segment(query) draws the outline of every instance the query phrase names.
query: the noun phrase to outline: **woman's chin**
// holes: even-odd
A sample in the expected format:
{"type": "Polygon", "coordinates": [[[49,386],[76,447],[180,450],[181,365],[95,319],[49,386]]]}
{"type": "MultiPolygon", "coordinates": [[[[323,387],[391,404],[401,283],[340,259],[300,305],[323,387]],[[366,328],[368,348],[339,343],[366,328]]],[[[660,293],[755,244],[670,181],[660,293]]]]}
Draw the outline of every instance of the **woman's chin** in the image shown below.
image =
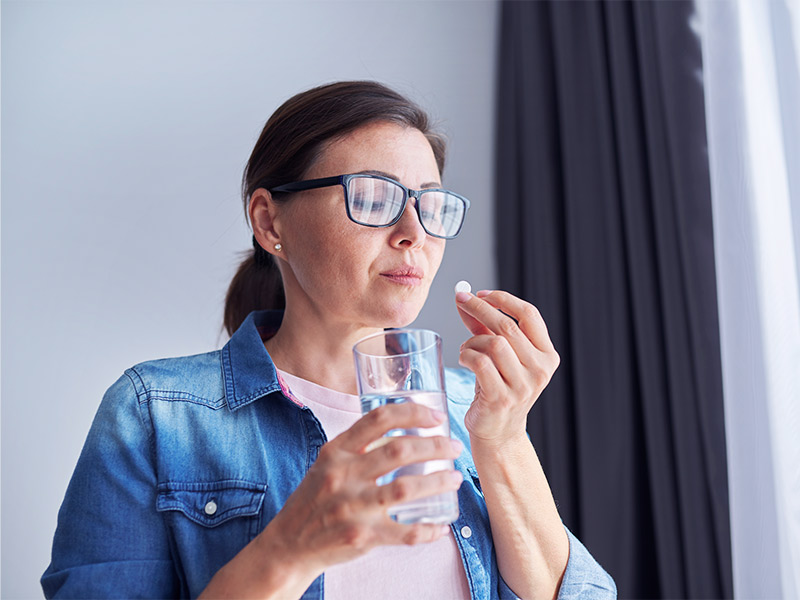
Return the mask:
{"type": "Polygon", "coordinates": [[[407,327],[415,321],[421,311],[421,307],[412,308],[403,306],[404,310],[395,310],[386,315],[382,326],[384,328],[400,328],[407,327]]]}

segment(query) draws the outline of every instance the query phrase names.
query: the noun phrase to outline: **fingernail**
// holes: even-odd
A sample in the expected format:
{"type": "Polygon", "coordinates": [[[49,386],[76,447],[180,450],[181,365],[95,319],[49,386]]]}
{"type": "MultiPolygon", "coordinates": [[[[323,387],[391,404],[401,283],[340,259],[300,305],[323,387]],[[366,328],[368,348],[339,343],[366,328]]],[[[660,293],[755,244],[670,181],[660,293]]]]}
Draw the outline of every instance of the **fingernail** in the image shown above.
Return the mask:
{"type": "Polygon", "coordinates": [[[466,292],[457,292],[455,296],[457,302],[463,303],[469,300],[470,298],[470,294],[466,292]]]}
{"type": "Polygon", "coordinates": [[[482,298],[492,293],[492,290],[481,290],[477,292],[476,291],[476,296],[482,298]]]}
{"type": "Polygon", "coordinates": [[[452,447],[455,452],[461,453],[463,449],[463,443],[456,439],[451,439],[450,442],[452,447]]]}
{"type": "Polygon", "coordinates": [[[448,525],[443,525],[441,529],[441,536],[445,536],[449,534],[450,530],[450,526],[448,525]]]}
{"type": "Polygon", "coordinates": [[[450,475],[453,484],[460,487],[460,485],[463,481],[463,475],[458,471],[452,471],[450,475]]]}

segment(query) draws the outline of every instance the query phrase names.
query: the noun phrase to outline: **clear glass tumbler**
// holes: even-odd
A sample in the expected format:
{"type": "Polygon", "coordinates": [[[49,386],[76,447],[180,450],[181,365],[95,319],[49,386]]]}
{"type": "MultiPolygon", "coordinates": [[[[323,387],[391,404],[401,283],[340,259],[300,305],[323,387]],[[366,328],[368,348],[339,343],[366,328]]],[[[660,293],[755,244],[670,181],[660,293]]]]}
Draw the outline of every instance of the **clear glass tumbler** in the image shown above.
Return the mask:
{"type": "MultiPolygon", "coordinates": [[[[372,335],[361,340],[353,347],[362,415],[381,405],[405,402],[416,402],[448,414],[442,358],[442,342],[440,336],[433,331],[418,329],[395,329],[372,335]]],[[[444,524],[452,523],[458,516],[457,492],[453,491],[392,506],[388,513],[400,523],[422,522],[444,524]]],[[[378,479],[378,485],[384,485],[403,475],[420,475],[453,468],[453,460],[436,460],[414,464],[394,470],[378,479]]],[[[385,439],[397,436],[415,435],[422,436],[450,436],[449,419],[441,424],[431,428],[398,429],[388,432],[385,439]]]]}

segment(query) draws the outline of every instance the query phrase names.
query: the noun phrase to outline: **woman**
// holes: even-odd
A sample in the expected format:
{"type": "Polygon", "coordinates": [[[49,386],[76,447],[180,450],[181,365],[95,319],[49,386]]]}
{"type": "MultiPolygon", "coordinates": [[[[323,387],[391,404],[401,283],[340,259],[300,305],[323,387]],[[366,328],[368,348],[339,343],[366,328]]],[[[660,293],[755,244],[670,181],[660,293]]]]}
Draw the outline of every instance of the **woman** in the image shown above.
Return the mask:
{"type": "Polygon", "coordinates": [[[356,393],[352,347],[360,338],[385,328],[409,325],[421,310],[448,240],[459,233],[468,202],[456,194],[439,192],[445,145],[418,107],[388,88],[374,82],[342,82],[310,90],[287,101],[268,121],[247,164],[242,188],[256,249],[237,272],[228,293],[224,320],[232,337],[221,351],[190,357],[153,361],[130,368],[104,397],[60,511],[52,561],[41,582],[47,596],[82,597],[98,596],[323,598],[614,597],[614,583],[561,523],[541,466],[525,433],[526,415],[560,362],[537,310],[527,303],[499,290],[457,295],[457,310],[472,335],[459,352],[462,370],[447,372],[448,409],[455,439],[402,437],[371,450],[371,443],[393,428],[432,427],[445,416],[412,403],[380,407],[362,418],[356,393]],[[389,505],[457,489],[461,516],[452,526],[396,523],[386,515],[389,505]],[[379,488],[375,478],[400,466],[433,459],[455,459],[456,470],[405,477],[379,488]]]}

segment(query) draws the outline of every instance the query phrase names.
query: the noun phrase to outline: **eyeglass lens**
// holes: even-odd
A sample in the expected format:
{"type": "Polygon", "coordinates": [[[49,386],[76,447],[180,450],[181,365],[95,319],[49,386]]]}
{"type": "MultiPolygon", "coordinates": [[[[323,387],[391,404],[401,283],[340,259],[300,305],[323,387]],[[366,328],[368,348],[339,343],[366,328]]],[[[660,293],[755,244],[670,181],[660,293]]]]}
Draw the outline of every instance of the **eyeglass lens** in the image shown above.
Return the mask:
{"type": "MultiPolygon", "coordinates": [[[[368,177],[356,177],[349,180],[347,194],[351,218],[362,224],[377,226],[387,225],[396,219],[403,208],[404,189],[396,184],[386,180],[368,177]]],[[[457,234],[463,221],[465,210],[464,202],[456,196],[442,191],[423,191],[418,200],[422,225],[429,234],[448,238],[457,234]]]]}

